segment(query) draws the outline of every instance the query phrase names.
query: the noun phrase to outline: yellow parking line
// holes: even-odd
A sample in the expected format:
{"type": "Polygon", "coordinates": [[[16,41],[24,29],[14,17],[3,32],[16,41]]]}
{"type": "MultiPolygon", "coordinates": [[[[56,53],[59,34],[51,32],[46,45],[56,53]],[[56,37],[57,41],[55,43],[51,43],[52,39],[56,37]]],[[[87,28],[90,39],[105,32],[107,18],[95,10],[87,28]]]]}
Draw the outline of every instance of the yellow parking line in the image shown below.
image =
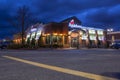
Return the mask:
{"type": "Polygon", "coordinates": [[[88,73],[84,72],[75,70],[64,68],[53,66],[40,63],[26,60],[14,57],[8,56],[4,56],[2,57],[6,58],[17,61],[25,63],[39,67],[48,69],[60,72],[69,74],[77,76],[84,77],[89,79],[98,80],[119,80],[114,78],[98,75],[96,74],[88,73]]]}

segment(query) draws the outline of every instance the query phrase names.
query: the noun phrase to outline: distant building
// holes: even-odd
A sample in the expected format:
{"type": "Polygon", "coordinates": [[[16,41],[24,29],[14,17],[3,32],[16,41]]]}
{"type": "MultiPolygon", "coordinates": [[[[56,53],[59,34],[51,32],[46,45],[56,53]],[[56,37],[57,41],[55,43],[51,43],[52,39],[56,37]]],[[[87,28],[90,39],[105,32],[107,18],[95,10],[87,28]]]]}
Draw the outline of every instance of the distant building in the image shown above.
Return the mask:
{"type": "MultiPolygon", "coordinates": [[[[13,37],[13,43],[16,44],[22,44],[22,40],[21,33],[16,33],[18,34],[14,34],[13,37]]],[[[25,37],[24,35],[24,39],[25,41],[25,37]]]]}
{"type": "Polygon", "coordinates": [[[120,41],[120,31],[116,31],[118,32],[108,32],[107,35],[107,41],[109,41],[109,43],[113,43],[111,42],[118,40],[120,41]]]}

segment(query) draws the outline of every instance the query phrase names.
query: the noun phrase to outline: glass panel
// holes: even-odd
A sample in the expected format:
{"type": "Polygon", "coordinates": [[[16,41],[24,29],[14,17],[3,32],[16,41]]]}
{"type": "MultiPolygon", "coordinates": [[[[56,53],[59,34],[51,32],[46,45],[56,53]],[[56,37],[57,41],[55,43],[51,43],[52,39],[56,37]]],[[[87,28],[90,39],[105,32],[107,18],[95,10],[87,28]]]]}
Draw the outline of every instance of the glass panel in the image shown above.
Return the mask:
{"type": "Polygon", "coordinates": [[[99,41],[100,40],[104,40],[104,36],[98,36],[99,41]]]}
{"type": "Polygon", "coordinates": [[[46,38],[46,44],[50,44],[50,35],[47,35],[46,38]]]}
{"type": "Polygon", "coordinates": [[[57,44],[57,36],[53,36],[53,43],[56,44],[57,44]]]}
{"type": "Polygon", "coordinates": [[[101,30],[99,30],[97,31],[98,35],[103,35],[103,31],[101,30]]]}
{"type": "Polygon", "coordinates": [[[96,35],[90,35],[90,40],[96,40],[96,35]]]}
{"type": "Polygon", "coordinates": [[[89,30],[89,34],[95,34],[95,30],[89,30]]]}
{"type": "Polygon", "coordinates": [[[84,33],[82,36],[83,41],[84,40],[88,39],[87,38],[87,37],[84,33]]]}

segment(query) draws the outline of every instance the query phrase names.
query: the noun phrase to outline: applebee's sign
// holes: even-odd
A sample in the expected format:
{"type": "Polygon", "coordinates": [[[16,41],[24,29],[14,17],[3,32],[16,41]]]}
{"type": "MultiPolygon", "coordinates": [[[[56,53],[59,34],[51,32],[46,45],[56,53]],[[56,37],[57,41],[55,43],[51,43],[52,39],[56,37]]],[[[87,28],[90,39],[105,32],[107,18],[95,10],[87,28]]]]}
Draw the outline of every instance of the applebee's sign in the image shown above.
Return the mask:
{"type": "Polygon", "coordinates": [[[69,23],[69,27],[72,28],[81,28],[82,26],[75,24],[73,18],[69,23]]]}

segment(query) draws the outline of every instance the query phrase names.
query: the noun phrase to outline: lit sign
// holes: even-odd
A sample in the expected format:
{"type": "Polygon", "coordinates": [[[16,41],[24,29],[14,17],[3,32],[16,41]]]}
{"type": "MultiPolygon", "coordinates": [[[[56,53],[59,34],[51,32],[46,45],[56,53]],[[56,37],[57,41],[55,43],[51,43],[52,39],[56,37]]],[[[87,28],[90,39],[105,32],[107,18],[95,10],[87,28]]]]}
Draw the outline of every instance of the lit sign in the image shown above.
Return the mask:
{"type": "Polygon", "coordinates": [[[36,28],[32,28],[31,31],[32,32],[36,31],[37,29],[36,28]]]}
{"type": "Polygon", "coordinates": [[[75,23],[73,19],[72,19],[69,24],[69,27],[74,28],[81,28],[81,26],[76,24],[75,23]]]}
{"type": "MultiPolygon", "coordinates": [[[[69,23],[68,27],[69,26],[71,28],[81,28],[86,31],[86,29],[91,30],[99,30],[103,31],[103,29],[96,28],[88,27],[83,26],[75,24],[75,21],[72,19],[69,23]]],[[[95,34],[95,31],[92,32],[95,34]]]]}
{"type": "Polygon", "coordinates": [[[33,32],[37,30],[37,27],[36,29],[33,25],[31,28],[31,32],[33,32]]]}
{"type": "Polygon", "coordinates": [[[73,18],[70,22],[70,24],[73,24],[74,26],[74,22],[73,18]]]}
{"type": "Polygon", "coordinates": [[[70,24],[69,22],[69,26],[72,28],[80,28],[82,27],[76,24],[70,24]]]}

